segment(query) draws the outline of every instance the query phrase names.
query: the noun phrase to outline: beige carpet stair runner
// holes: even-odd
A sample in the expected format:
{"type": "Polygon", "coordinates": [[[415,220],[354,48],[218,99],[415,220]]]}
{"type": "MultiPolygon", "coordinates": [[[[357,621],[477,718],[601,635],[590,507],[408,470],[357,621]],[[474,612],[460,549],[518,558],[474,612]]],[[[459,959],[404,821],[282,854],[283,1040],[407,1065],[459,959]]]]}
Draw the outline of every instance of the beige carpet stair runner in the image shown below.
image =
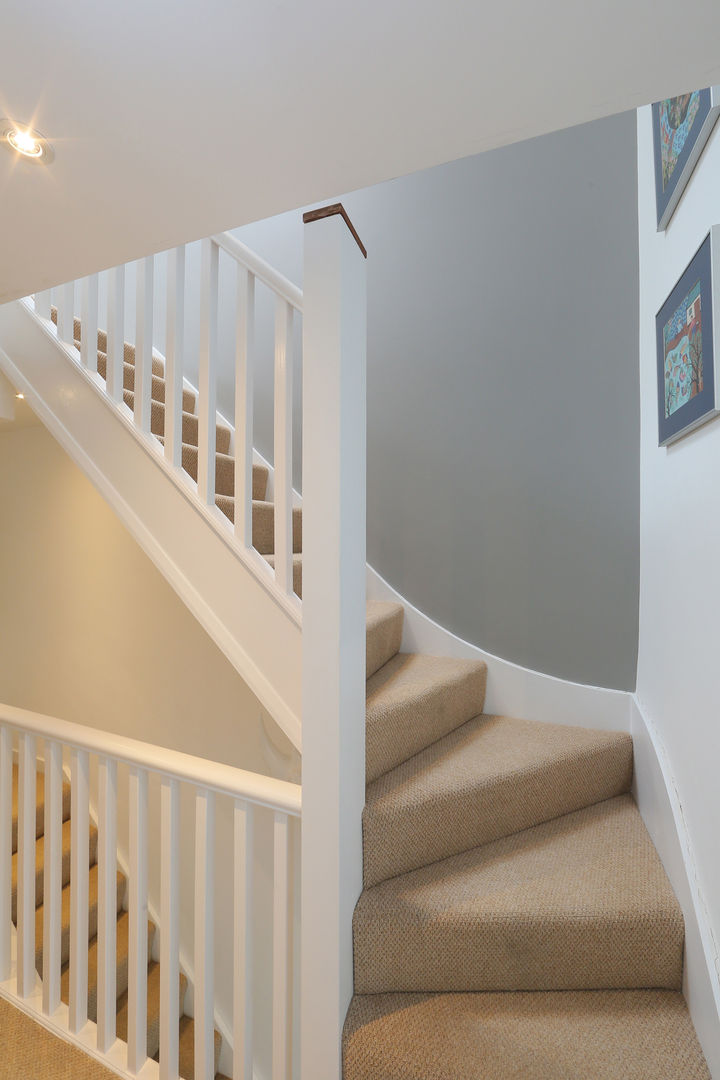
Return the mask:
{"type": "MultiPolygon", "coordinates": [[[[127,1041],[128,1019],[129,930],[129,915],[122,908],[126,885],[123,875],[117,872],[117,936],[116,963],[117,1003],[116,1022],[117,1038],[127,1041]]],[[[66,782],[63,787],[62,901],[61,908],[61,1000],[69,1004],[70,902],[70,784],[66,782]]],[[[97,1018],[97,972],[98,950],[97,933],[98,897],[97,832],[91,825],[89,852],[90,873],[89,880],[88,1018],[94,1022],[97,1018]]],[[[36,911],[35,930],[37,972],[42,977],[44,831],[44,776],[40,771],[37,775],[36,911]]],[[[160,965],[149,958],[147,982],[147,996],[148,1056],[157,1060],[160,1034],[160,965]]],[[[178,987],[180,1012],[179,1055],[179,1075],[186,1080],[194,1080],[194,1021],[182,1012],[188,981],[181,972],[178,987]]],[[[13,922],[16,922],[17,861],[17,768],[13,769],[13,815],[12,908],[13,922]]],[[[156,927],[148,922],[148,957],[151,957],[156,927]]],[[[221,1046],[221,1034],[215,1031],[215,1064],[217,1068],[221,1046]]],[[[228,1080],[218,1073],[217,1080],[228,1080]]]]}
{"type": "Polygon", "coordinates": [[[404,613],[397,604],[374,604],[368,612],[366,805],[364,813],[364,888],[354,916],[355,995],[346,1020],[343,1044],[344,1080],[707,1080],[710,1076],[681,992],[684,931],[682,914],[632,798],[632,742],[628,735],[483,715],[486,672],[484,663],[399,653],[404,613]]]}
{"type": "MultiPolygon", "coordinates": [[[[398,604],[370,604],[367,621],[366,806],[363,819],[364,887],[354,918],[355,995],[346,1020],[343,1044],[344,1080],[707,1080],[710,1076],[681,992],[684,933],[682,914],[631,796],[632,746],[630,736],[483,714],[487,668],[480,662],[400,653],[404,612],[398,604]]],[[[273,504],[265,501],[267,470],[256,467],[253,474],[253,545],[273,564],[273,504]]],[[[217,506],[233,520],[234,461],[229,455],[230,431],[218,424],[216,464],[217,506]]],[[[195,395],[186,392],[183,404],[183,468],[197,476],[197,423],[195,395]]],[[[154,360],[152,431],[163,439],[165,390],[163,362],[154,360]]],[[[302,593],[302,523],[299,510],[294,519],[294,588],[302,593]]],[[[125,345],[124,400],[133,407],[134,348],[125,345]]],[[[98,370],[105,376],[106,336],[98,334],[98,370]]]]}

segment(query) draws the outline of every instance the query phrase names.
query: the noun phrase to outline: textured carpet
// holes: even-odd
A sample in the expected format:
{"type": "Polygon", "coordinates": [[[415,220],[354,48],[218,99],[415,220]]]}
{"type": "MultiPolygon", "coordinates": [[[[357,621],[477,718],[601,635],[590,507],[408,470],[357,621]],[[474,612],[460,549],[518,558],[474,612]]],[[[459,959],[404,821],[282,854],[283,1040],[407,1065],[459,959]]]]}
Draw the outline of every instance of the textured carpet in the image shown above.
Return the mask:
{"type": "Polygon", "coordinates": [[[684,929],[681,912],[631,795],[632,741],[628,735],[482,714],[487,673],[482,663],[399,653],[403,618],[399,612],[383,654],[368,662],[366,726],[367,786],[363,823],[364,889],[353,916],[355,995],[347,1017],[343,1042],[343,1080],[708,1080],[709,1074],[681,993],[684,929]]]}
{"type": "Polygon", "coordinates": [[[50,1033],[38,1023],[4,1000],[0,998],[0,1080],[117,1080],[117,1074],[105,1068],[81,1050],[50,1033]]]}

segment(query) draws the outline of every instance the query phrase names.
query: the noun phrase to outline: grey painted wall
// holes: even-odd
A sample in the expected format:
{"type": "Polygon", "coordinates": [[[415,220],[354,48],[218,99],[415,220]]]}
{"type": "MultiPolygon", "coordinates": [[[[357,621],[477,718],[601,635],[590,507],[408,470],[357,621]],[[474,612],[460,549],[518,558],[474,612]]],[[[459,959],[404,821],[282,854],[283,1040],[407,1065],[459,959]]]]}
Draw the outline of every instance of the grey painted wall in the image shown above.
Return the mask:
{"type": "MultiPolygon", "coordinates": [[[[638,267],[635,114],[629,113],[480,155],[344,196],[344,203],[368,249],[368,560],[391,584],[427,614],[466,639],[519,664],[573,680],[623,689],[634,689],[637,645],[639,549],[638,267]]],[[[299,211],[239,229],[237,235],[297,283],[302,285],[302,225],[299,211]]],[[[257,446],[271,458],[270,310],[259,319],[267,363],[258,377],[257,446]]],[[[220,392],[220,408],[233,410],[229,363],[220,392]]]]}

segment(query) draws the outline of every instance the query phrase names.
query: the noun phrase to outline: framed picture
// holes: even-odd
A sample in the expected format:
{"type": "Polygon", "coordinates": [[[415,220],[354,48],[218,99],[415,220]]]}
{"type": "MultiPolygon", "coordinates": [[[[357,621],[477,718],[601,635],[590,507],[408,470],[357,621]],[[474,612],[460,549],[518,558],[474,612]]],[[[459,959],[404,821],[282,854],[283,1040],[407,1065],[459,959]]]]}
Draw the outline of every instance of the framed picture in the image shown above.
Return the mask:
{"type": "Polygon", "coordinates": [[[720,287],[720,226],[714,226],[699,248],[656,316],[659,446],[667,445],[720,413],[720,315],[716,301],[720,287]]]}
{"type": "Polygon", "coordinates": [[[716,86],[655,103],[652,107],[657,214],[657,228],[660,232],[666,228],[720,112],[720,87],[716,86]]]}

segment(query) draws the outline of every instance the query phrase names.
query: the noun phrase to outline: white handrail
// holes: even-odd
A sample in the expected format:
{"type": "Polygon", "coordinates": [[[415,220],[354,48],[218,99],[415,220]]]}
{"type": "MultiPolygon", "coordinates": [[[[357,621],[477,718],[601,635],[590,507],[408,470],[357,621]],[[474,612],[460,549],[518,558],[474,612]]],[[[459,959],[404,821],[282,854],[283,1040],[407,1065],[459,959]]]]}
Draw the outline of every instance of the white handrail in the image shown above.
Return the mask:
{"type": "Polygon", "coordinates": [[[114,758],[126,764],[136,766],[222,794],[297,816],[301,815],[301,786],[180,752],[72,722],[50,717],[13,706],[0,704],[0,722],[22,731],[63,743],[79,750],[114,758]]]}
{"type": "Polygon", "coordinates": [[[228,232],[212,236],[213,242],[236,261],[245,267],[272,290],[298,311],[303,312],[303,293],[300,289],[244,244],[228,232]]]}

